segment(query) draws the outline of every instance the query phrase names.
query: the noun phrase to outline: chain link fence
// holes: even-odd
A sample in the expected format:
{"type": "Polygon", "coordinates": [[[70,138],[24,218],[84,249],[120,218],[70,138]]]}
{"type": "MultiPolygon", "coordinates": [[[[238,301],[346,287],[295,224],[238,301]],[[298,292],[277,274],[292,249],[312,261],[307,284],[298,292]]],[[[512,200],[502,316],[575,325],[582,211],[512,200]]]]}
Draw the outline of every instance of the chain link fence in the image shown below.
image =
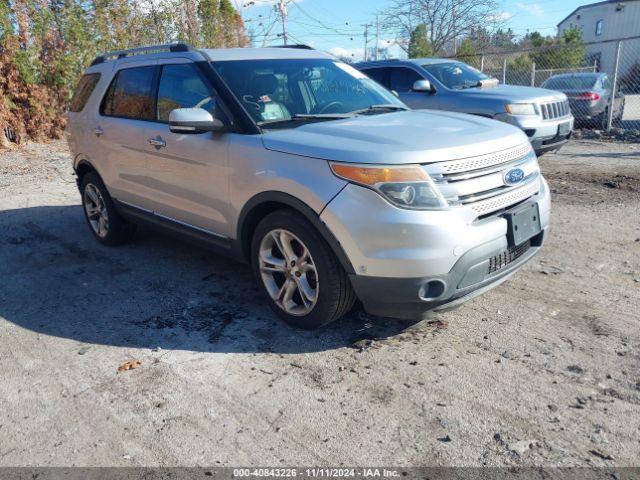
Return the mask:
{"type": "Polygon", "coordinates": [[[640,36],[597,43],[559,45],[541,48],[497,53],[487,53],[460,59],[496,78],[503,84],[525,86],[541,87],[564,92],[568,96],[577,127],[610,130],[616,128],[640,130],[640,36]]]}

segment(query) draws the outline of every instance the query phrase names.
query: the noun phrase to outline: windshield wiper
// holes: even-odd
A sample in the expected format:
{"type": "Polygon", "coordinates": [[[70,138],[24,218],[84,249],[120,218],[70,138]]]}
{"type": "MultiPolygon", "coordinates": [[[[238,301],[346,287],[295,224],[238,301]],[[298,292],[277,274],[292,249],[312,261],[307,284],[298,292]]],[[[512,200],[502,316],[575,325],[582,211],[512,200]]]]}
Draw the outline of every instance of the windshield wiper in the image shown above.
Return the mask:
{"type": "Polygon", "coordinates": [[[345,113],[306,114],[295,114],[290,118],[258,122],[258,126],[268,126],[285,123],[305,121],[308,120],[332,120],[349,119],[358,115],[381,111],[406,111],[410,108],[404,106],[389,104],[382,104],[380,105],[373,105],[367,108],[345,113]]]}
{"type": "Polygon", "coordinates": [[[475,88],[478,88],[482,86],[482,81],[478,81],[477,83],[465,84],[458,87],[459,90],[475,88]]]}
{"type": "Polygon", "coordinates": [[[500,83],[497,79],[493,78],[486,78],[488,79],[479,80],[478,82],[474,83],[466,84],[466,83],[458,88],[459,89],[481,88],[488,87],[496,86],[500,83]]]}
{"type": "Polygon", "coordinates": [[[295,120],[320,119],[334,120],[335,119],[346,119],[351,118],[355,115],[352,113],[327,113],[325,114],[296,114],[291,117],[295,120]]]}
{"type": "Polygon", "coordinates": [[[335,120],[352,118],[355,115],[351,113],[338,114],[337,112],[332,114],[295,114],[290,118],[266,121],[258,122],[258,126],[265,126],[278,124],[283,123],[297,122],[301,121],[310,120],[335,120]]]}
{"type": "Polygon", "coordinates": [[[406,111],[410,109],[404,106],[392,104],[381,104],[379,105],[372,105],[367,108],[354,111],[349,113],[355,115],[364,114],[373,112],[382,111],[406,111]]]}

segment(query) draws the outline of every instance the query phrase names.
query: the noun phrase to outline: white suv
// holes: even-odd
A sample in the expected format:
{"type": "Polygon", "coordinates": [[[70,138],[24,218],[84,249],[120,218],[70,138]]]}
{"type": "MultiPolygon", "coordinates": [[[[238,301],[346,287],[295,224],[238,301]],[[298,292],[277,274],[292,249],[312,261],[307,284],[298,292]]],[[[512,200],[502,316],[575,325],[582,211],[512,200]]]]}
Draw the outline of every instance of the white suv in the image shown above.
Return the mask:
{"type": "Polygon", "coordinates": [[[306,328],[318,327],[341,317],[359,299],[370,314],[404,318],[420,318],[429,310],[449,308],[501,283],[540,250],[549,222],[549,191],[527,138],[518,128],[496,121],[456,113],[411,111],[390,92],[349,66],[324,53],[306,48],[196,50],[186,45],[178,44],[111,53],[96,58],[79,83],[69,114],[68,136],[87,221],[95,237],[106,246],[129,241],[138,222],[144,221],[183,235],[250,263],[272,309],[289,323],[306,328]]]}

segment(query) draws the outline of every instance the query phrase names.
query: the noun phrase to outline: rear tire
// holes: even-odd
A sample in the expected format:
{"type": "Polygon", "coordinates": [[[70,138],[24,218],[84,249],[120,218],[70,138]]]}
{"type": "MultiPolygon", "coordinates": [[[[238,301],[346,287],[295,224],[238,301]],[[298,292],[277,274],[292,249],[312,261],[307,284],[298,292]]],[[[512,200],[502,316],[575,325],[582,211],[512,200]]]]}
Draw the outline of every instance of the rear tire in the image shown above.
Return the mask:
{"type": "Polygon", "coordinates": [[[297,212],[290,210],[279,210],[268,215],[258,225],[253,236],[251,250],[252,268],[259,286],[273,311],[288,324],[303,329],[316,329],[335,321],[350,311],[356,299],[350,280],[330,247],[309,221],[297,212]]]}
{"type": "Polygon", "coordinates": [[[96,172],[89,172],[82,177],[80,190],[81,194],[83,209],[87,223],[94,237],[101,243],[108,246],[114,246],[123,244],[131,240],[135,232],[136,226],[123,218],[117,211],[106,187],[99,176],[96,172]]]}

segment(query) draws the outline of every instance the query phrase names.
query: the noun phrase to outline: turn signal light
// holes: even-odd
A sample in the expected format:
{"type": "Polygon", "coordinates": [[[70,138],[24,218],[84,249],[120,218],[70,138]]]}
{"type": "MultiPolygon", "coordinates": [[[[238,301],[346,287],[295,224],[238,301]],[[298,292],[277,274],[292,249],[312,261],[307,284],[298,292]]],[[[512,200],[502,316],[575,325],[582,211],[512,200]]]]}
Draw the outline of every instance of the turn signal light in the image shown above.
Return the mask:
{"type": "Polygon", "coordinates": [[[408,182],[423,181],[428,179],[428,175],[423,169],[418,166],[398,167],[366,167],[332,163],[331,167],[333,171],[337,176],[356,183],[369,186],[373,186],[381,183],[398,182],[408,182]]]}

